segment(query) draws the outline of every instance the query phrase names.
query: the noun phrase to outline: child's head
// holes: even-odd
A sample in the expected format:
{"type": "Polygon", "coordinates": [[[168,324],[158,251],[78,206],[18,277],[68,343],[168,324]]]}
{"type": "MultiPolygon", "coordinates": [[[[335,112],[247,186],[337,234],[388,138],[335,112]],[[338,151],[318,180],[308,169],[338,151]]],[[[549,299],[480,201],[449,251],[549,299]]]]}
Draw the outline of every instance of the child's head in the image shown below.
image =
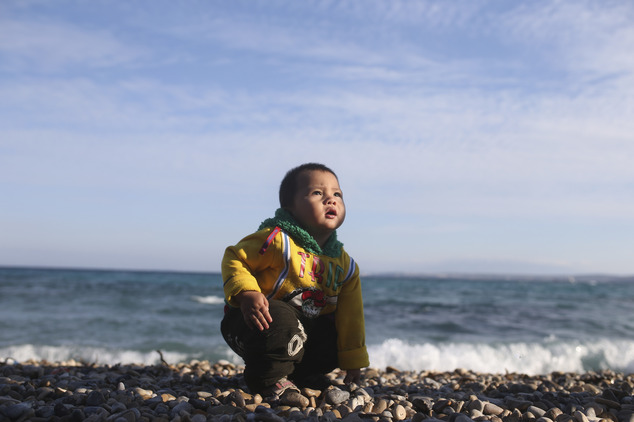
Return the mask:
{"type": "Polygon", "coordinates": [[[280,186],[279,197],[281,207],[289,211],[294,217],[315,239],[322,246],[336,229],[341,226],[345,218],[345,205],[343,201],[343,195],[339,185],[337,176],[332,170],[322,164],[312,163],[307,163],[290,170],[284,178],[280,186]]]}

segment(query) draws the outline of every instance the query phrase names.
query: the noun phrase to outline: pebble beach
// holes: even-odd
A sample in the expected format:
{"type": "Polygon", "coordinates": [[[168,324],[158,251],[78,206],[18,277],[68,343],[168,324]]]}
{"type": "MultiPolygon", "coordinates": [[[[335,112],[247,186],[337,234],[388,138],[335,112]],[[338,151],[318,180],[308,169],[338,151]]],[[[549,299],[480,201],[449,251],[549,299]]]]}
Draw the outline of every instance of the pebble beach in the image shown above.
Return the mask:
{"type": "Polygon", "coordinates": [[[363,370],[361,384],[344,385],[342,371],[330,373],[332,386],[322,390],[303,389],[299,391],[288,390],[280,397],[265,397],[249,394],[242,377],[243,367],[226,361],[195,361],[185,364],[136,365],[132,364],[102,365],[72,361],[60,362],[35,361],[17,362],[7,358],[0,366],[0,421],[105,421],[122,422],[145,421],[203,422],[260,421],[266,422],[299,421],[323,422],[336,420],[378,422],[418,421],[477,422],[634,422],[634,375],[608,371],[577,373],[552,373],[534,376],[513,373],[493,374],[457,369],[451,372],[403,371],[392,367],[363,370]]]}

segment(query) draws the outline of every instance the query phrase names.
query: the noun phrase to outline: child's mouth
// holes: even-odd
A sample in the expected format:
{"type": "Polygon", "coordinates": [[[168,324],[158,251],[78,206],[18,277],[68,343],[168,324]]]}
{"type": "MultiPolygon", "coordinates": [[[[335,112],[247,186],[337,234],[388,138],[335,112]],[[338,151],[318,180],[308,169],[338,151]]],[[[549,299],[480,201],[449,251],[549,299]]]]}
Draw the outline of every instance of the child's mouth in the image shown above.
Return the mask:
{"type": "Polygon", "coordinates": [[[328,210],[326,213],[326,217],[329,218],[334,218],[338,215],[337,214],[336,210],[328,210]]]}

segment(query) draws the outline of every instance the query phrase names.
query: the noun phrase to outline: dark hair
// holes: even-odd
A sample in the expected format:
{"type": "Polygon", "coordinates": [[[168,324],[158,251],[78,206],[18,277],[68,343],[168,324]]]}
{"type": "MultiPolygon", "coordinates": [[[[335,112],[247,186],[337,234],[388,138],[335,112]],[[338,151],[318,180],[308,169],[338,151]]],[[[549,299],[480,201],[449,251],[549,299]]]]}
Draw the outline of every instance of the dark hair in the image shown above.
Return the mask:
{"type": "Polygon", "coordinates": [[[305,163],[288,171],[280,184],[279,195],[280,206],[283,208],[287,208],[292,205],[297,189],[297,180],[300,173],[304,171],[322,171],[331,173],[338,179],[336,174],[329,168],[323,164],[315,163],[305,163]]]}

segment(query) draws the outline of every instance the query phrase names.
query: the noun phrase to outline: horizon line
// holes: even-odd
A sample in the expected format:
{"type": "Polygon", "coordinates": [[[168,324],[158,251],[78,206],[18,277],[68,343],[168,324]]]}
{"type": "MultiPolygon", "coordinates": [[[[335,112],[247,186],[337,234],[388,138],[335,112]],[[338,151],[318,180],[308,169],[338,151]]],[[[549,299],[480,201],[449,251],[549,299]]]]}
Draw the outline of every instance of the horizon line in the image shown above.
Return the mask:
{"type": "MultiPolygon", "coordinates": [[[[622,281],[634,281],[634,274],[616,274],[604,272],[584,273],[525,273],[503,272],[434,271],[424,272],[377,271],[361,274],[362,277],[373,278],[383,277],[400,278],[419,278],[452,279],[460,278],[479,279],[491,278],[496,279],[543,279],[577,281],[604,281],[620,279],[622,281]]],[[[0,269],[68,271],[127,272],[152,273],[211,274],[222,274],[219,270],[204,270],[158,269],[128,268],[113,268],[37,265],[14,265],[0,264],[0,269]]]]}

